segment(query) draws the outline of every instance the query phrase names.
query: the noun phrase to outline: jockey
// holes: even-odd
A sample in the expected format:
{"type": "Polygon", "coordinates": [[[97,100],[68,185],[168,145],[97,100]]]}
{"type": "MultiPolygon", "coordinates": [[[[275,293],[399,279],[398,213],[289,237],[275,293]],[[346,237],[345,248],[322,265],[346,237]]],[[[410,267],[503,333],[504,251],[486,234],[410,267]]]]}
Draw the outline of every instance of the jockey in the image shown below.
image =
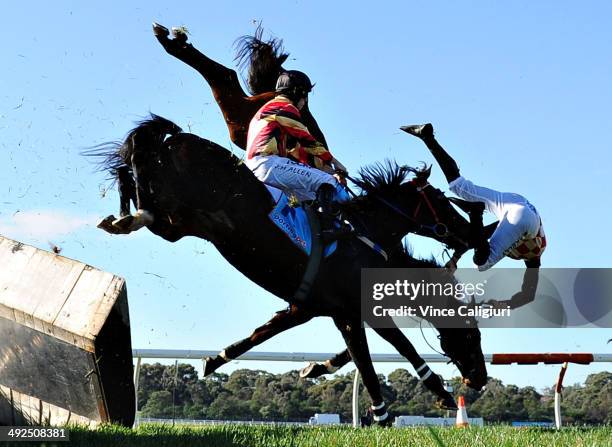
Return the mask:
{"type": "Polygon", "coordinates": [[[535,207],[524,197],[518,194],[501,192],[476,185],[462,176],[456,163],[437,141],[434,136],[433,126],[429,124],[404,126],[400,128],[404,131],[422,139],[440,166],[447,179],[451,191],[468,202],[484,202],[485,208],[496,216],[499,222],[488,243],[485,241],[475,249],[474,261],[480,271],[488,270],[505,256],[515,259],[524,260],[527,267],[539,267],[541,255],[547,246],[541,219],[535,207]]]}
{"type": "Polygon", "coordinates": [[[329,151],[312,136],[301,120],[300,110],[307,102],[309,93],[313,86],[307,75],[298,71],[293,70],[281,73],[276,84],[276,96],[259,109],[249,124],[247,140],[247,151],[245,163],[259,180],[266,184],[280,189],[287,194],[294,194],[300,201],[317,199],[324,215],[334,214],[334,201],[340,202],[348,199],[347,193],[339,182],[340,178],[337,174],[333,176],[334,170],[347,172],[345,167],[333,157],[329,151]]]}

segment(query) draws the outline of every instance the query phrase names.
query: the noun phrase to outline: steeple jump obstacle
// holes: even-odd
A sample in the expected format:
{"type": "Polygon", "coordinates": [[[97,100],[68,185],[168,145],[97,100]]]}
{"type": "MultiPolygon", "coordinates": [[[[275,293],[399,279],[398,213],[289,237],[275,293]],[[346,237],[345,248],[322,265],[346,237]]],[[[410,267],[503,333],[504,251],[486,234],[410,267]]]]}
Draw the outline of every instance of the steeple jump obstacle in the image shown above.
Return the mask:
{"type": "Polygon", "coordinates": [[[129,317],[125,281],[121,278],[79,262],[20,243],[0,236],[0,425],[62,425],[72,421],[93,426],[106,421],[131,426],[134,419],[135,405],[129,317]]]}

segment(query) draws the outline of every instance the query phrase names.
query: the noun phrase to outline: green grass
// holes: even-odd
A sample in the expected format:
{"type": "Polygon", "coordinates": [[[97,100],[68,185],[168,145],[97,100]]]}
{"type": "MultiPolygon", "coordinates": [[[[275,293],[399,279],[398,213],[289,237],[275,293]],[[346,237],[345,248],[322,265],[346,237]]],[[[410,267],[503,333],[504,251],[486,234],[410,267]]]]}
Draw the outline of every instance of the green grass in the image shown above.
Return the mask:
{"type": "MultiPolygon", "coordinates": [[[[56,444],[60,446],[112,447],[117,446],[227,447],[232,446],[265,447],[325,447],[338,446],[361,447],[405,447],[414,446],[451,447],[502,446],[506,447],[541,446],[559,447],[572,446],[589,447],[594,446],[601,447],[612,446],[612,427],[576,428],[565,428],[558,432],[553,430],[537,428],[514,428],[506,426],[487,426],[479,428],[426,428],[354,429],[347,427],[303,427],[224,425],[210,426],[178,426],[147,424],[133,430],[115,426],[104,426],[96,430],[77,427],[70,427],[70,442],[56,444]]],[[[13,443],[17,446],[26,447],[27,443],[13,443]]],[[[0,443],[1,447],[8,444],[0,443]]]]}

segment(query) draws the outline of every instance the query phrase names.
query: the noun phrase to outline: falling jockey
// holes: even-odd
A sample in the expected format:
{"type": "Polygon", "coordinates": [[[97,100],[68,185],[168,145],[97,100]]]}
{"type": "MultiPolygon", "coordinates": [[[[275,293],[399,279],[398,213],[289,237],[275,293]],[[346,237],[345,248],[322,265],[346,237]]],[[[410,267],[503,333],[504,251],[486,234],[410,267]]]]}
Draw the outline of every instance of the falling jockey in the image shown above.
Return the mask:
{"type": "Polygon", "coordinates": [[[294,195],[299,201],[317,200],[324,216],[336,214],[336,203],[349,199],[340,182],[342,178],[336,172],[346,172],[345,167],[333,157],[329,151],[312,136],[301,120],[300,109],[308,102],[308,94],[313,86],[309,78],[302,72],[292,70],[283,73],[279,76],[276,86],[276,97],[269,101],[255,114],[249,126],[247,141],[247,153],[245,163],[259,180],[266,184],[280,189],[289,195],[294,195]]]}
{"type": "MultiPolygon", "coordinates": [[[[435,138],[432,124],[402,126],[401,129],[421,139],[426,145],[440,166],[448,182],[451,191],[466,201],[475,203],[482,202],[486,210],[494,214],[498,218],[499,222],[488,243],[484,237],[475,249],[474,261],[480,271],[488,270],[505,256],[515,259],[524,260],[527,267],[540,267],[540,258],[546,246],[546,241],[541,219],[535,207],[524,197],[519,194],[500,192],[474,184],[462,176],[455,161],[442,147],[435,138]]],[[[482,229],[482,219],[479,225],[482,229]]]]}

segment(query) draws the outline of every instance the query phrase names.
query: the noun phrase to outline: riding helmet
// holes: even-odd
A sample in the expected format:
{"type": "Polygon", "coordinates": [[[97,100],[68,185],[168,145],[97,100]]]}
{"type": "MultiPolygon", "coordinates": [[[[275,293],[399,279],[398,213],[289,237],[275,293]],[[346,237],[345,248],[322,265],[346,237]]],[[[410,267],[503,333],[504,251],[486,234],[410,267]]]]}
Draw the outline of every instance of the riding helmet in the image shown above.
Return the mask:
{"type": "Polygon", "coordinates": [[[305,95],[312,90],[313,86],[308,76],[303,72],[295,70],[291,70],[281,73],[277,80],[275,89],[277,93],[291,94],[296,96],[305,95]]]}

